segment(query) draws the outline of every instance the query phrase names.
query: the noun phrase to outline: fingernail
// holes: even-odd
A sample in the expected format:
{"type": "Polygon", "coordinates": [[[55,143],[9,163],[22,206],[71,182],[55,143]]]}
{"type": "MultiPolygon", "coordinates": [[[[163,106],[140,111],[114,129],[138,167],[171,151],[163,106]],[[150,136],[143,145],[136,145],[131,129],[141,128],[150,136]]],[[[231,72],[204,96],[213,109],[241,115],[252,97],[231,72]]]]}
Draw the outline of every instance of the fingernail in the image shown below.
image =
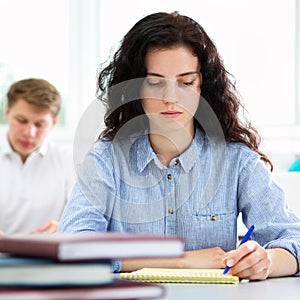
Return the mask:
{"type": "Polygon", "coordinates": [[[255,249],[256,245],[254,243],[250,242],[246,244],[249,251],[253,251],[255,249]]]}
{"type": "Polygon", "coordinates": [[[228,259],[226,263],[227,266],[231,267],[234,263],[233,259],[228,259]]]}

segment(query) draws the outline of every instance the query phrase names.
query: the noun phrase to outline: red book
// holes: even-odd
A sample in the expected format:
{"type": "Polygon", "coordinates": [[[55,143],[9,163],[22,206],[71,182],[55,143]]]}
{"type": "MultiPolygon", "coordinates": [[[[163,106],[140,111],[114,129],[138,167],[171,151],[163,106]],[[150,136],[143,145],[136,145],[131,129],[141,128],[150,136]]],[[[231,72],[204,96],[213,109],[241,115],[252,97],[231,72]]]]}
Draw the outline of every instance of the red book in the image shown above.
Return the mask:
{"type": "Polygon", "coordinates": [[[96,259],[110,259],[160,257],[174,257],[182,255],[184,248],[182,239],[171,236],[167,237],[163,236],[121,233],[111,232],[83,232],[79,233],[67,233],[45,234],[16,234],[0,237],[0,252],[23,256],[50,258],[60,261],[95,260],[96,259]]]}
{"type": "Polygon", "coordinates": [[[165,288],[161,285],[146,283],[130,282],[132,281],[115,280],[115,283],[109,285],[96,287],[76,287],[42,288],[31,287],[25,288],[24,287],[20,288],[15,287],[11,288],[0,288],[0,300],[42,300],[74,300],[78,299],[83,300],[99,300],[106,299],[104,300],[129,299],[154,299],[163,297],[165,294],[165,288]]]}

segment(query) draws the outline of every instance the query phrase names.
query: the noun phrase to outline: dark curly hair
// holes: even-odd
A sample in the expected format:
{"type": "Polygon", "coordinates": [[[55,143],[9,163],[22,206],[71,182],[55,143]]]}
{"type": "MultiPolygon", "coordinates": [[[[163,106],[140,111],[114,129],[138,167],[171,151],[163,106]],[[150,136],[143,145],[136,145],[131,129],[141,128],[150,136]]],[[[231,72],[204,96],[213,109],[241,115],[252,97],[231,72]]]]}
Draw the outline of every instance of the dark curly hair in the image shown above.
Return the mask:
{"type": "MultiPolygon", "coordinates": [[[[226,71],[221,58],[214,44],[201,26],[192,19],[177,13],[155,13],[147,16],[136,23],[123,39],[119,48],[114,55],[112,61],[100,73],[98,79],[98,97],[107,106],[107,112],[105,116],[105,128],[99,137],[112,140],[124,124],[136,117],[145,114],[139,98],[139,93],[143,78],[147,75],[145,63],[145,56],[150,49],[166,49],[181,46],[188,46],[198,58],[200,63],[202,76],[201,97],[205,99],[213,110],[221,125],[226,141],[243,143],[260,155],[262,160],[269,164],[272,170],[273,166],[268,157],[258,149],[261,139],[257,131],[246,118],[240,119],[239,110],[244,109],[234,83],[230,79],[230,74],[226,71]]],[[[130,127],[130,131],[137,132],[148,124],[135,125],[130,127]]],[[[201,100],[195,116],[195,126],[203,130],[197,119],[201,105],[201,100]]]]}

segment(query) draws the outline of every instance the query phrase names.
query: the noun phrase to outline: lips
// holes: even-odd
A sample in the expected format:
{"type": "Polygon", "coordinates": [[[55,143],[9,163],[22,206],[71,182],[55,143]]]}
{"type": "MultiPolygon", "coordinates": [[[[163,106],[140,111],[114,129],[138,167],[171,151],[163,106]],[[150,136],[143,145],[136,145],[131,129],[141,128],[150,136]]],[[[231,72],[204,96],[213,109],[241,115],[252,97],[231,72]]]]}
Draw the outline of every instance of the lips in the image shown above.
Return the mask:
{"type": "Polygon", "coordinates": [[[30,148],[32,145],[32,143],[27,141],[20,141],[21,146],[24,148],[30,148]]]}
{"type": "Polygon", "coordinates": [[[168,112],[163,112],[161,113],[164,117],[174,119],[181,115],[182,113],[183,112],[175,111],[166,111],[168,112]]]}
{"type": "Polygon", "coordinates": [[[166,111],[161,113],[164,117],[173,119],[176,118],[182,114],[182,112],[178,111],[166,111]]]}

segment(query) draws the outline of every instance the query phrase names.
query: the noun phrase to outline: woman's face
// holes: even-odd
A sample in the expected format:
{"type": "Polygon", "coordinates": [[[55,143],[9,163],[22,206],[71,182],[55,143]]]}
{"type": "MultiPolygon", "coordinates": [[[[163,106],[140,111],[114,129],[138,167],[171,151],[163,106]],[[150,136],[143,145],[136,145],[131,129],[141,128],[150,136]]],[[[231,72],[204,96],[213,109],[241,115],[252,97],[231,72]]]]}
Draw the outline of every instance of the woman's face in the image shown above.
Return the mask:
{"type": "Polygon", "coordinates": [[[180,47],[164,49],[153,49],[148,51],[145,58],[145,63],[147,71],[147,76],[143,84],[141,92],[142,104],[144,110],[149,119],[150,125],[150,129],[169,131],[186,129],[192,136],[194,132],[194,115],[199,104],[201,79],[200,66],[198,59],[188,47],[180,46],[180,47]]]}

